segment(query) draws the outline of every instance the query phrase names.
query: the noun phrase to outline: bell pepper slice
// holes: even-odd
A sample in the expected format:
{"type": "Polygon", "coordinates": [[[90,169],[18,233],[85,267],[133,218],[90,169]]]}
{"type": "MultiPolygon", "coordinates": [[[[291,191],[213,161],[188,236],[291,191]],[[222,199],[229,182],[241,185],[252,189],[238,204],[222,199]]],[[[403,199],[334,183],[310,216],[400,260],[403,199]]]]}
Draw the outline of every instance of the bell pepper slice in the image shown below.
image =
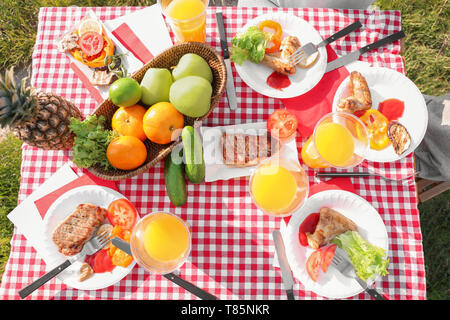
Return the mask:
{"type": "Polygon", "coordinates": [[[359,118],[365,125],[369,134],[370,138],[370,147],[375,150],[381,150],[387,147],[390,143],[390,141],[387,132],[389,121],[382,113],[375,109],[369,109],[359,118]]]}
{"type": "Polygon", "coordinates": [[[267,44],[265,51],[267,53],[273,53],[279,50],[281,43],[282,32],[282,28],[281,26],[278,22],[270,20],[264,20],[266,21],[262,21],[259,25],[258,28],[262,31],[269,32],[264,28],[272,30],[274,32],[270,32],[272,35],[271,39],[267,44]]]}

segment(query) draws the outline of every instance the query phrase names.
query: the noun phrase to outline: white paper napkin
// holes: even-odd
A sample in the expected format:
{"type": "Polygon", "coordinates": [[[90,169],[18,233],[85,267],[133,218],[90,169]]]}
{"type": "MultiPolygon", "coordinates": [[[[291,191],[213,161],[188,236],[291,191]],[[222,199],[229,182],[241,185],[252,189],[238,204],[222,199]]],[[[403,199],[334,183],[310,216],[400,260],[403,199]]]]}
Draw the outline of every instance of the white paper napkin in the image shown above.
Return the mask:
{"type": "Polygon", "coordinates": [[[44,261],[49,261],[51,255],[45,247],[44,242],[43,220],[34,202],[35,201],[52,192],[62,187],[68,183],[78,178],[78,176],[71,168],[68,162],[59,169],[48,179],[42,184],[38,188],[7,215],[8,219],[16,226],[18,233],[23,235],[44,261]]]}
{"type": "MultiPolygon", "coordinates": [[[[251,123],[227,126],[205,127],[201,127],[200,130],[202,136],[204,153],[205,167],[205,181],[208,182],[219,180],[226,180],[238,177],[250,176],[253,170],[255,170],[256,166],[245,167],[241,168],[235,168],[227,166],[223,163],[222,152],[220,145],[220,138],[223,132],[232,133],[240,133],[258,135],[264,135],[267,131],[266,126],[266,122],[260,122],[256,123],[251,123]]],[[[280,151],[280,156],[283,158],[292,160],[299,163],[297,147],[295,138],[289,142],[283,145],[280,151]]]]}

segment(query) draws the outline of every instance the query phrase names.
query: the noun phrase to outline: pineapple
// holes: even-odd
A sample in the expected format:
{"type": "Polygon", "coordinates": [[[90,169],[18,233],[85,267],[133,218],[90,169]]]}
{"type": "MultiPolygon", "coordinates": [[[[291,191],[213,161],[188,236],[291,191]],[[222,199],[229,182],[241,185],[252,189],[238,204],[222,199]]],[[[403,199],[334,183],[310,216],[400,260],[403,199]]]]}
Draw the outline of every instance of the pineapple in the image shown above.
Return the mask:
{"type": "Polygon", "coordinates": [[[21,84],[17,86],[14,79],[14,70],[11,68],[5,72],[4,77],[0,75],[0,127],[4,128],[9,127],[20,140],[32,146],[49,150],[62,150],[71,148],[74,141],[74,135],[69,128],[72,116],[82,120],[82,115],[80,111],[74,104],[55,94],[38,91],[34,88],[26,85],[27,78],[22,79],[21,84]]]}

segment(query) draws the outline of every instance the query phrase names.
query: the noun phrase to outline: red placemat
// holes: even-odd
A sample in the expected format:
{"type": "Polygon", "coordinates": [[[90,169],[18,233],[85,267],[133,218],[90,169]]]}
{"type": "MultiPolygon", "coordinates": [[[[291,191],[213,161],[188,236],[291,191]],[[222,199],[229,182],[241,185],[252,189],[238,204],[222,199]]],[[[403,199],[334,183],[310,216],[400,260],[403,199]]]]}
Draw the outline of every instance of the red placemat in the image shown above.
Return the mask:
{"type": "MultiPolygon", "coordinates": [[[[259,213],[248,194],[248,177],[187,186],[188,204],[180,209],[172,206],[165,190],[163,166],[161,163],[136,177],[117,182],[118,190],[132,202],[143,216],[154,211],[174,212],[190,224],[192,232],[192,250],[188,262],[180,268],[180,275],[222,299],[286,299],[279,270],[273,267],[274,248],[271,233],[283,221],[259,213]]],[[[395,299],[426,299],[425,269],[415,185],[391,184],[377,178],[352,178],[355,193],[366,199],[378,211],[386,226],[389,239],[390,274],[375,282],[375,286],[395,299]]],[[[210,7],[207,12],[207,42],[220,53],[221,49],[215,15],[218,10],[223,12],[229,45],[234,34],[250,19],[274,10],[296,15],[308,21],[326,38],[355,20],[360,20],[364,28],[330,45],[339,56],[400,30],[400,11],[377,11],[294,8],[287,9],[210,7]]],[[[71,23],[66,18],[73,8],[41,8],[33,57],[32,85],[40,89],[62,95],[78,105],[84,114],[91,114],[98,105],[67,64],[67,59],[52,46],[57,35],[54,31],[66,29],[71,23]]],[[[103,290],[89,291],[71,289],[56,278],[31,294],[30,299],[197,299],[193,295],[160,276],[150,274],[140,267],[135,267],[130,274],[119,282],[103,290]]],[[[247,86],[232,67],[239,109],[231,112],[224,96],[209,118],[202,123],[206,126],[227,125],[263,121],[276,109],[284,107],[281,101],[260,95],[247,86]]],[[[18,290],[45,273],[45,265],[21,234],[14,233],[11,242],[11,251],[0,286],[0,299],[19,299],[18,290]]],[[[69,152],[39,150],[24,144],[23,149],[19,202],[24,199],[54,172],[71,158],[69,152]]],[[[363,55],[360,59],[372,65],[385,67],[404,72],[399,43],[395,43],[363,55]]],[[[139,9],[128,7],[103,7],[92,9],[103,20],[110,20],[139,9]]],[[[367,163],[369,167],[381,166],[393,170],[413,170],[413,155],[396,162],[383,164],[367,163]]],[[[324,299],[295,282],[294,293],[298,299],[324,299]]],[[[310,183],[316,182],[313,171],[306,168],[310,183]]],[[[361,293],[351,299],[372,299],[367,294],[361,293]]],[[[299,149],[305,138],[299,137],[297,141],[299,149]]],[[[87,8],[80,9],[87,13],[87,8]]]]}

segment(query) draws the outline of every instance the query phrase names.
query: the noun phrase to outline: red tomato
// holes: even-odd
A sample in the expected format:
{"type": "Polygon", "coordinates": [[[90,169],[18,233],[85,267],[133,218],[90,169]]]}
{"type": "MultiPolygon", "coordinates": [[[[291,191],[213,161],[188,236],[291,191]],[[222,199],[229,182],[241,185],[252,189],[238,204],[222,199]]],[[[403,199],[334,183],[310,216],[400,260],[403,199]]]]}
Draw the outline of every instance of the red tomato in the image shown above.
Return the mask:
{"type": "Polygon", "coordinates": [[[298,122],[296,116],[287,110],[285,109],[278,109],[271,114],[267,122],[267,130],[276,137],[281,138],[287,138],[293,135],[296,131],[298,126],[298,122]]]}
{"type": "Polygon", "coordinates": [[[321,268],[324,273],[327,272],[328,269],[333,259],[337,245],[335,244],[331,244],[331,245],[323,247],[318,250],[321,250],[322,252],[322,259],[321,268]]]}
{"type": "Polygon", "coordinates": [[[122,198],[123,199],[118,199],[110,203],[107,211],[108,211],[107,217],[111,224],[114,226],[118,225],[122,227],[122,229],[131,230],[135,224],[137,217],[137,211],[133,205],[128,199],[122,198]]]}
{"type": "Polygon", "coordinates": [[[306,218],[302,223],[299,228],[299,241],[302,246],[308,246],[308,243],[306,234],[307,232],[312,233],[314,233],[316,227],[320,217],[320,213],[313,213],[306,217],[306,218]]]}
{"type": "Polygon", "coordinates": [[[308,257],[308,258],[306,262],[306,269],[308,274],[313,281],[316,282],[318,278],[320,271],[322,263],[322,253],[320,249],[319,249],[315,251],[308,257]]]}
{"type": "Polygon", "coordinates": [[[405,106],[404,107],[404,102],[400,100],[392,98],[379,103],[378,110],[380,112],[387,118],[391,121],[396,120],[402,116],[403,115],[405,106]]]}
{"type": "Polygon", "coordinates": [[[94,272],[95,273],[101,273],[111,271],[115,268],[115,266],[112,262],[112,258],[108,255],[108,251],[106,250],[99,250],[99,251],[94,254],[95,255],[88,256],[85,258],[85,262],[87,262],[92,268],[94,272]]]}
{"type": "Polygon", "coordinates": [[[104,40],[101,34],[94,32],[85,32],[81,37],[78,42],[80,46],[82,51],[87,55],[90,56],[94,56],[101,52],[103,49],[104,44],[104,40]]]}

